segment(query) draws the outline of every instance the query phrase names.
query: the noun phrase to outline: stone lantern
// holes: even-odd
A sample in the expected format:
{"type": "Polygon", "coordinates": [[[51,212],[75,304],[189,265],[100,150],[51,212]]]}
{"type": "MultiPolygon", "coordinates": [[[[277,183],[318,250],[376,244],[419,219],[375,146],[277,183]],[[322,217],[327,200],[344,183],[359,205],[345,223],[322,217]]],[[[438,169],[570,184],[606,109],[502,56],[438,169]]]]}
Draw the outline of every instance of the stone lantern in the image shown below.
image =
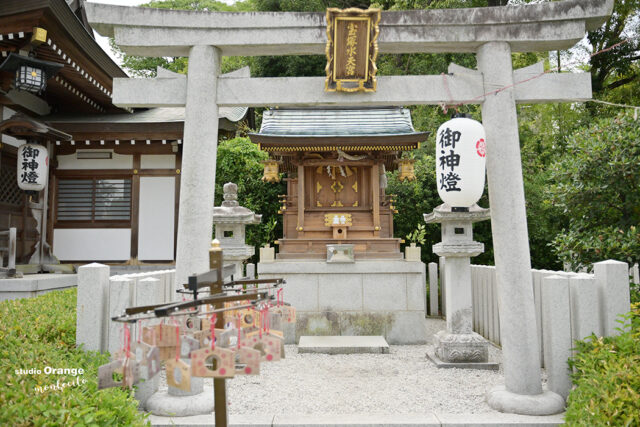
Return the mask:
{"type": "Polygon", "coordinates": [[[498,369],[498,364],[488,363],[488,342],[481,336],[473,331],[472,296],[470,258],[484,252],[484,245],[473,240],[472,223],[490,219],[490,211],[475,204],[468,208],[453,208],[446,204],[441,204],[432,213],[423,215],[426,223],[442,223],[441,231],[442,239],[440,243],[433,245],[433,252],[445,258],[444,274],[446,290],[446,330],[442,330],[434,335],[434,354],[428,354],[438,367],[464,367],[484,369],[498,369]]]}
{"type": "Polygon", "coordinates": [[[245,207],[239,206],[237,199],[237,185],[233,183],[227,183],[223,186],[224,196],[224,200],[220,207],[214,207],[213,212],[213,223],[215,226],[215,238],[219,241],[224,254],[224,263],[232,262],[236,267],[235,277],[244,277],[243,268],[243,262],[255,254],[255,247],[245,244],[245,228],[247,224],[257,224],[261,222],[262,215],[257,215],[253,212],[245,207]]]}

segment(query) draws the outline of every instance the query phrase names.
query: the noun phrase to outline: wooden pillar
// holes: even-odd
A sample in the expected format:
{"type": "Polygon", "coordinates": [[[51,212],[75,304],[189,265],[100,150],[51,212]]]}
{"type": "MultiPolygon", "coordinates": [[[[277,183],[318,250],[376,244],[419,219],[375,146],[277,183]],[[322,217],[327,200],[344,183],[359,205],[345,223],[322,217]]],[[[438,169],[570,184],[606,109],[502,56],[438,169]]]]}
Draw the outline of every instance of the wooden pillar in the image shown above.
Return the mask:
{"type": "Polygon", "coordinates": [[[304,210],[305,200],[304,196],[305,192],[304,167],[301,163],[298,166],[298,217],[297,224],[298,238],[303,237],[304,235],[304,210]]]}
{"type": "Polygon", "coordinates": [[[133,171],[131,187],[131,243],[130,260],[137,261],[138,253],[139,231],[139,210],[140,188],[140,175],[139,175],[141,164],[141,155],[137,153],[133,155],[133,171]]]}
{"type": "Polygon", "coordinates": [[[371,177],[372,199],[374,233],[374,237],[380,237],[380,196],[379,173],[379,167],[378,163],[374,163],[371,168],[371,177]]]}

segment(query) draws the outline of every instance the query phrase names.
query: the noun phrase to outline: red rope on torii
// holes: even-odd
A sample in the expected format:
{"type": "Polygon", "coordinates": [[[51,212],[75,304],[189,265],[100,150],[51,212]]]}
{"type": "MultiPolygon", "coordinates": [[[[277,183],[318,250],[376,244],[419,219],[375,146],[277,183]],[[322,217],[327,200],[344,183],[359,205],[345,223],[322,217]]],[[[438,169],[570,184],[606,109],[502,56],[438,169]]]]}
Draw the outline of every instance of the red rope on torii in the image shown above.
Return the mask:
{"type": "MultiPolygon", "coordinates": [[[[556,67],[543,71],[543,72],[526,79],[496,89],[475,97],[468,101],[464,101],[457,104],[453,103],[453,97],[450,90],[447,79],[447,74],[441,73],[443,80],[443,84],[447,93],[450,102],[449,104],[443,103],[440,104],[443,114],[447,114],[449,108],[455,108],[456,112],[462,106],[466,104],[470,104],[477,100],[481,99],[487,96],[497,94],[503,91],[521,84],[523,84],[541,77],[549,73],[557,71],[560,67],[556,67]]],[[[612,50],[630,41],[627,39],[623,39],[623,40],[609,47],[600,50],[590,55],[590,58],[612,50]]],[[[568,66],[574,65],[580,63],[577,61],[566,64],[568,66]]]]}

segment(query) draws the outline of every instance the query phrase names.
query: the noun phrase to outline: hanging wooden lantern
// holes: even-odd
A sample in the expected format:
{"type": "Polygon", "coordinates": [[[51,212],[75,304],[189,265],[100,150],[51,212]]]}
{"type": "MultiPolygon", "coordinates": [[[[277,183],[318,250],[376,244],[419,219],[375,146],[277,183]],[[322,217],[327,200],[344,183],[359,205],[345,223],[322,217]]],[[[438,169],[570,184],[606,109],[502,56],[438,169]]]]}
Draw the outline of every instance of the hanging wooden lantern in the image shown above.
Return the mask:
{"type": "Polygon", "coordinates": [[[280,182],[279,169],[279,162],[272,160],[267,160],[262,162],[264,166],[264,171],[263,175],[262,180],[266,182],[275,183],[280,182]]]}
{"type": "Polygon", "coordinates": [[[441,199],[451,207],[457,207],[466,208],[474,205],[483,194],[485,183],[486,136],[483,126],[479,122],[463,116],[459,116],[452,119],[440,126],[436,136],[436,169],[438,192],[441,199]]]}
{"type": "Polygon", "coordinates": [[[34,93],[41,93],[46,89],[47,80],[54,76],[63,66],[64,64],[36,59],[30,56],[24,56],[13,53],[10,53],[7,58],[0,66],[0,71],[7,71],[15,73],[14,88],[34,93]]]}
{"type": "Polygon", "coordinates": [[[398,179],[401,181],[412,181],[416,179],[415,173],[414,169],[415,159],[399,159],[397,161],[399,169],[399,174],[398,179]]]}
{"type": "Polygon", "coordinates": [[[47,148],[41,145],[33,143],[29,143],[19,146],[17,153],[17,178],[19,189],[32,192],[38,192],[44,189],[48,179],[49,158],[47,148]]]}

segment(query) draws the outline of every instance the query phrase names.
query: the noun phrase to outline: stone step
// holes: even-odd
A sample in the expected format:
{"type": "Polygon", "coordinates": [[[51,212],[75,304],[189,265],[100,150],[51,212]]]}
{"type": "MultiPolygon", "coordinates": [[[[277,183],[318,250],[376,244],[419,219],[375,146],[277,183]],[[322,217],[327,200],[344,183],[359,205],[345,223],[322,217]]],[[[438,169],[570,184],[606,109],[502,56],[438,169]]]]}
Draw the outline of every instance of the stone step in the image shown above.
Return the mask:
{"type": "Polygon", "coordinates": [[[380,336],[301,336],[298,345],[298,353],[313,353],[336,354],[347,354],[370,353],[385,354],[389,353],[389,346],[384,337],[380,336]]]}

